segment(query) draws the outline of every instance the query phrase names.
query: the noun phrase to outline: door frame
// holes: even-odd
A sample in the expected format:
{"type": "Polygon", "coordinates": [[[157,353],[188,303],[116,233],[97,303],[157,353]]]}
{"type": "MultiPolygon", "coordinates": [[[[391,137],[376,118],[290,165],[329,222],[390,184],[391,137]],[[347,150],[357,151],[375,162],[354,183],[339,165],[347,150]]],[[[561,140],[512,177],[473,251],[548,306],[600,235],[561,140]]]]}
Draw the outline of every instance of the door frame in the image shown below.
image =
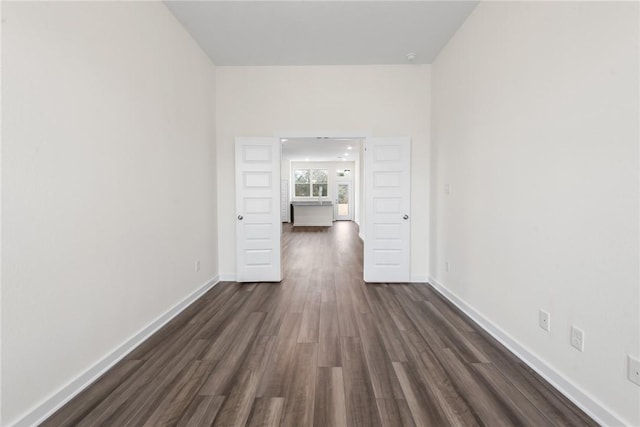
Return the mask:
{"type": "MultiPolygon", "coordinates": [[[[352,220],[360,227],[359,236],[364,242],[364,212],[365,208],[364,185],[364,181],[360,179],[361,172],[364,177],[364,146],[367,139],[373,137],[372,132],[364,130],[356,131],[332,130],[325,130],[307,131],[295,130],[285,130],[274,133],[274,137],[277,138],[282,142],[283,139],[308,138],[350,138],[362,140],[358,145],[363,147],[363,152],[359,155],[359,159],[355,164],[355,173],[353,183],[353,200],[358,202],[354,204],[353,216],[352,220]]],[[[293,200],[293,195],[289,193],[290,200],[293,200]]]]}

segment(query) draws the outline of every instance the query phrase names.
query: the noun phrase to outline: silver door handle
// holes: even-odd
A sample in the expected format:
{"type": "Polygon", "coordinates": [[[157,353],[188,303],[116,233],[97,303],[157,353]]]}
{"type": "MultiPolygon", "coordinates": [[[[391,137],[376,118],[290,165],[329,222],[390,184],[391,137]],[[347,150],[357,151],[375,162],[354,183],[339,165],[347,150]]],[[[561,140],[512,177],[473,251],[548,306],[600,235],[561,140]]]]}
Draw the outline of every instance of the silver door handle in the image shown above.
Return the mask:
{"type": "Polygon", "coordinates": [[[237,219],[238,217],[238,220],[243,220],[243,216],[242,215],[238,215],[237,219]]]}
{"type": "Polygon", "coordinates": [[[405,214],[403,217],[404,220],[408,220],[409,218],[409,216],[405,214]]]}

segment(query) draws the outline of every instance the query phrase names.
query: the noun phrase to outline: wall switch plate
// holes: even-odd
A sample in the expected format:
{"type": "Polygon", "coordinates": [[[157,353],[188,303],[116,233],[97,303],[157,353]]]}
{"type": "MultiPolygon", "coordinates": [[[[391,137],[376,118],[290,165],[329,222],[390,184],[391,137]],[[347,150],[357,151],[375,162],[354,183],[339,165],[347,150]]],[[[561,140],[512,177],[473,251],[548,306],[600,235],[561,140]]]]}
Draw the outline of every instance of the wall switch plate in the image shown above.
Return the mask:
{"type": "Polygon", "coordinates": [[[572,325],[571,329],[570,342],[573,347],[580,351],[584,351],[584,331],[572,325]]]}
{"type": "Polygon", "coordinates": [[[444,191],[446,195],[450,195],[451,193],[451,185],[449,184],[445,184],[444,189],[444,191]]]}
{"type": "Polygon", "coordinates": [[[628,379],[632,382],[639,386],[640,386],[640,360],[634,358],[630,355],[628,355],[628,379]]]}
{"type": "Polygon", "coordinates": [[[548,332],[550,331],[550,314],[547,312],[543,310],[539,310],[539,327],[548,332]]]}

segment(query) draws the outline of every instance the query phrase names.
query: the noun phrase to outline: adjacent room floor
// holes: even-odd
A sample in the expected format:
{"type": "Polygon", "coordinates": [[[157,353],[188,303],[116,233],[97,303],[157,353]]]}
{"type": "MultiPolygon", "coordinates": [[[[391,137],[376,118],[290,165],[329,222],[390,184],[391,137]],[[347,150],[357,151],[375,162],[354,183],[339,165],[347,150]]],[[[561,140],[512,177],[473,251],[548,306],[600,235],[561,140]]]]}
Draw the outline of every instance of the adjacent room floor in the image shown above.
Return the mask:
{"type": "Polygon", "coordinates": [[[44,426],[210,425],[365,426],[530,425],[596,425],[591,419],[444,300],[425,284],[365,284],[362,279],[362,245],[353,222],[336,222],[334,227],[293,229],[286,224],[283,239],[283,280],[281,284],[265,283],[256,284],[220,283],[50,418],[44,426]]]}

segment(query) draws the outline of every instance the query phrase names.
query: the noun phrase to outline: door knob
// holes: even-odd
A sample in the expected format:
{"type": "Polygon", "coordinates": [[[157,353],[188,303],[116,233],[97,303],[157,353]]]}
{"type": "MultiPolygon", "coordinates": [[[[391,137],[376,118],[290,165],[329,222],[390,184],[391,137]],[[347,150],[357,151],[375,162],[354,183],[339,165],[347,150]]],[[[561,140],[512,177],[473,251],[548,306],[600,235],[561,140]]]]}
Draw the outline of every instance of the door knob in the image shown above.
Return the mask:
{"type": "Polygon", "coordinates": [[[405,214],[403,217],[404,220],[408,220],[409,218],[409,216],[405,214]]]}
{"type": "Polygon", "coordinates": [[[238,220],[243,220],[243,216],[242,215],[238,215],[237,219],[238,217],[238,220]]]}

